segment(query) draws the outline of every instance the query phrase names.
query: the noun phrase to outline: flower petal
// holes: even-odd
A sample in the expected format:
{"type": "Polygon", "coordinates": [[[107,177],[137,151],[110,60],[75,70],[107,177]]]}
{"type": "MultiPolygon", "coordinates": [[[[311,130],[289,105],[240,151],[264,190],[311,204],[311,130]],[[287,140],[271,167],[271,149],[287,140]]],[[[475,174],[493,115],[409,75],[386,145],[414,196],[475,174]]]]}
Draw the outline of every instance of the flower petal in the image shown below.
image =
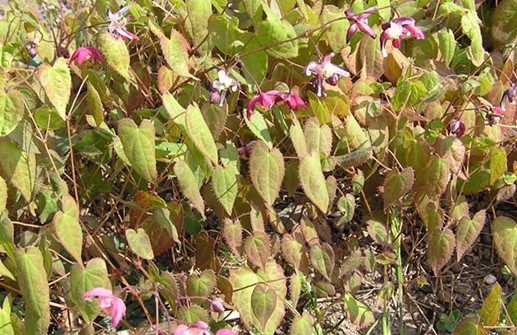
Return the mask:
{"type": "Polygon", "coordinates": [[[109,289],[104,288],[100,287],[96,287],[89,290],[82,295],[81,300],[87,299],[93,297],[100,297],[109,298],[114,297],[112,291],[109,289]]]}
{"type": "Polygon", "coordinates": [[[110,314],[112,318],[112,327],[116,327],[122,318],[125,317],[126,312],[126,308],[125,304],[122,299],[118,298],[114,298],[112,301],[111,309],[110,310],[110,314]]]}
{"type": "Polygon", "coordinates": [[[181,324],[183,325],[178,325],[175,330],[173,334],[174,335],[184,335],[187,330],[188,332],[189,327],[185,325],[181,324]]]}
{"type": "Polygon", "coordinates": [[[217,331],[215,335],[236,335],[236,333],[235,332],[231,330],[226,328],[222,328],[217,331]]]}
{"type": "Polygon", "coordinates": [[[421,29],[413,25],[408,25],[403,27],[408,30],[412,36],[416,38],[417,39],[425,39],[425,36],[421,29]]]}
{"type": "Polygon", "coordinates": [[[347,32],[346,37],[346,42],[349,43],[354,33],[357,31],[358,27],[357,23],[352,23],[354,24],[351,24],[347,32]]]}

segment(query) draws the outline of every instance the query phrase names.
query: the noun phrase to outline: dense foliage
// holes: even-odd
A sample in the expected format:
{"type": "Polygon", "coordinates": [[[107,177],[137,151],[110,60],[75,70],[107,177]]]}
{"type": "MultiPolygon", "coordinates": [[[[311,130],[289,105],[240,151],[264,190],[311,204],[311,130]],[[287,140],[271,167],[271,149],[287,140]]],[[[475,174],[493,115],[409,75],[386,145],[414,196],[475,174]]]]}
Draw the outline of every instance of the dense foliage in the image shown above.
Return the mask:
{"type": "MultiPolygon", "coordinates": [[[[496,216],[494,204],[515,201],[517,162],[515,102],[517,98],[516,55],[517,1],[435,1],[195,0],[75,1],[9,0],[0,27],[0,212],[0,334],[93,333],[97,331],[152,328],[155,333],[231,335],[238,331],[274,335],[280,327],[294,335],[332,334],[345,319],[361,327],[378,328],[389,334],[397,318],[402,323],[406,287],[438,280],[471,249],[483,229],[488,230],[505,272],[517,277],[517,223],[510,216],[496,216]],[[358,296],[365,278],[376,273],[382,274],[376,292],[380,313],[358,296]],[[415,249],[424,250],[427,277],[412,278],[405,265],[414,263],[415,249]],[[338,324],[326,325],[328,306],[339,304],[344,312],[338,324]]],[[[476,315],[444,315],[436,327],[457,334],[487,334],[489,328],[515,333],[517,322],[517,297],[495,283],[476,315]]]]}

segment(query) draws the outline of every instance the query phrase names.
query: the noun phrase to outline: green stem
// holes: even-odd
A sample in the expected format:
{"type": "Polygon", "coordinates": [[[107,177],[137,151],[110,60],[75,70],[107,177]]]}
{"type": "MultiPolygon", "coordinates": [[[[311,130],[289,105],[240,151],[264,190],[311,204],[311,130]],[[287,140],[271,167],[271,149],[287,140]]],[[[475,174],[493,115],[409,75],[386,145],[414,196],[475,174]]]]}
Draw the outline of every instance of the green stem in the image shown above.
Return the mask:
{"type": "Polygon", "coordinates": [[[391,213],[391,227],[392,235],[394,239],[394,250],[396,255],[396,259],[395,270],[397,282],[398,300],[398,310],[400,326],[400,334],[403,335],[404,331],[403,326],[404,326],[403,317],[403,280],[402,261],[401,248],[402,226],[402,221],[400,213],[400,208],[393,206],[391,213]]]}

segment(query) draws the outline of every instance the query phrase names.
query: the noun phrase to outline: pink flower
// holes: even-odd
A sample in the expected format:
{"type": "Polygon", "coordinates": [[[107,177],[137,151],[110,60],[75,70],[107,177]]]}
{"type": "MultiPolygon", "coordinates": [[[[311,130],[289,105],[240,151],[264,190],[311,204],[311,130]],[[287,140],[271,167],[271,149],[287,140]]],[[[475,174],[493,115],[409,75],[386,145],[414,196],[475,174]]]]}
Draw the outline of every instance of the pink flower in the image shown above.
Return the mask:
{"type": "Polygon", "coordinates": [[[291,91],[291,92],[284,97],[284,101],[288,106],[291,110],[295,111],[300,107],[303,109],[307,108],[307,106],[303,100],[295,93],[291,91]]]}
{"type": "Polygon", "coordinates": [[[235,332],[231,330],[226,328],[222,328],[217,331],[215,335],[236,335],[236,333],[235,332]]]}
{"type": "Polygon", "coordinates": [[[223,300],[219,298],[217,298],[211,301],[210,309],[214,312],[221,313],[225,311],[225,308],[223,300]]]}
{"type": "Polygon", "coordinates": [[[112,318],[112,326],[116,327],[120,321],[126,314],[126,307],[123,300],[113,295],[112,291],[105,288],[98,287],[89,290],[81,296],[81,300],[88,299],[93,297],[97,297],[98,301],[98,305],[105,313],[109,314],[112,318]]]}
{"type": "Polygon", "coordinates": [[[381,48],[384,57],[387,57],[387,52],[385,47],[388,40],[392,40],[392,45],[396,48],[400,48],[400,43],[403,38],[407,38],[412,36],[418,39],[424,39],[425,37],[423,33],[419,28],[415,26],[415,19],[408,17],[400,17],[388,22],[382,24],[383,31],[380,36],[381,48]]]}
{"type": "Polygon", "coordinates": [[[77,48],[70,58],[69,63],[70,63],[75,61],[78,66],[79,64],[79,66],[84,62],[90,60],[93,62],[96,60],[100,63],[104,62],[103,61],[102,57],[98,50],[96,48],[92,47],[79,47],[81,48],[77,48]]]}
{"type": "Polygon", "coordinates": [[[378,7],[374,6],[369,8],[363,12],[359,14],[355,14],[352,10],[345,10],[346,17],[350,22],[351,24],[347,32],[346,39],[347,43],[349,42],[355,32],[358,30],[362,32],[375,39],[376,38],[376,34],[368,24],[368,18],[378,7]]]}
{"type": "Polygon", "coordinates": [[[506,111],[506,107],[505,98],[507,98],[509,103],[513,105],[517,104],[516,103],[515,99],[517,95],[517,85],[514,85],[514,86],[504,91],[503,95],[502,96],[500,104],[501,108],[501,109],[504,113],[506,111]]]}
{"type": "Polygon", "coordinates": [[[249,101],[246,112],[248,120],[251,118],[252,112],[256,104],[258,104],[264,108],[269,108],[275,104],[279,102],[283,102],[287,104],[291,110],[296,110],[300,107],[305,109],[306,105],[300,97],[295,93],[291,91],[289,94],[276,90],[271,90],[269,91],[260,93],[249,101]]]}
{"type": "Polygon", "coordinates": [[[326,95],[323,90],[322,86],[324,81],[333,86],[337,85],[338,80],[342,77],[346,77],[350,76],[349,72],[342,68],[338,66],[331,63],[331,59],[336,55],[333,52],[321,58],[319,62],[312,61],[303,70],[306,75],[311,75],[311,73],[316,75],[315,81],[315,85],[317,90],[317,95],[321,97],[326,95]]]}
{"type": "Polygon", "coordinates": [[[124,39],[136,40],[137,41],[139,40],[138,36],[128,31],[125,26],[126,26],[127,20],[123,15],[129,10],[129,6],[124,6],[115,13],[108,11],[108,15],[110,20],[110,23],[108,27],[109,32],[117,39],[120,37],[124,39]]]}
{"type": "MultiPolygon", "coordinates": [[[[213,335],[210,331],[209,326],[204,322],[200,321],[196,321],[196,322],[189,325],[190,326],[184,325],[179,325],[174,332],[173,335],[213,335]]],[[[222,328],[217,331],[215,335],[236,335],[236,333],[226,328],[222,328]]]]}

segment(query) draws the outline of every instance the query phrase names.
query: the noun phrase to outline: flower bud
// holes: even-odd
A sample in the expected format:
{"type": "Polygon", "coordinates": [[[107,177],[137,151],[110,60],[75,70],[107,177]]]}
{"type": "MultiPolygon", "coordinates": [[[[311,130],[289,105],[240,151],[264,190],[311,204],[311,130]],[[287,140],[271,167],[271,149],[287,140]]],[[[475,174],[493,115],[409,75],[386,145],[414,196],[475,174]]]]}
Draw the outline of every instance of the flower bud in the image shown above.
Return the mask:
{"type": "Polygon", "coordinates": [[[210,308],[213,312],[221,313],[225,311],[223,300],[219,298],[217,298],[213,300],[212,301],[210,308]]]}

